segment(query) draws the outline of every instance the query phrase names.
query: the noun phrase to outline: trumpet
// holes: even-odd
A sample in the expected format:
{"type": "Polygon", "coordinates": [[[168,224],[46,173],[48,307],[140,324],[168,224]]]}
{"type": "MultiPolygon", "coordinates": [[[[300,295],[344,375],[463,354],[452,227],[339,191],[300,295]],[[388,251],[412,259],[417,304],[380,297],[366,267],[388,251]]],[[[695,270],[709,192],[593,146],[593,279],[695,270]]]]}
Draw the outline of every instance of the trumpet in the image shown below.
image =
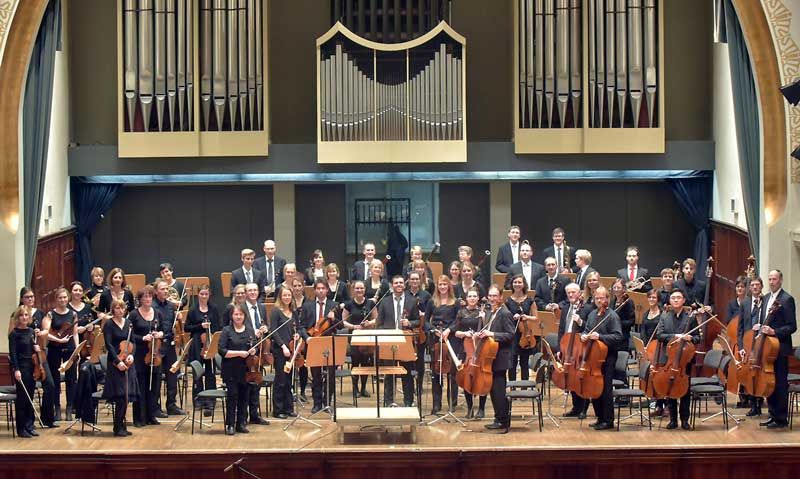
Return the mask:
{"type": "Polygon", "coordinates": [[[641,289],[643,286],[651,281],[651,279],[646,279],[643,277],[639,277],[634,280],[626,282],[626,289],[629,291],[635,291],[641,289]]]}

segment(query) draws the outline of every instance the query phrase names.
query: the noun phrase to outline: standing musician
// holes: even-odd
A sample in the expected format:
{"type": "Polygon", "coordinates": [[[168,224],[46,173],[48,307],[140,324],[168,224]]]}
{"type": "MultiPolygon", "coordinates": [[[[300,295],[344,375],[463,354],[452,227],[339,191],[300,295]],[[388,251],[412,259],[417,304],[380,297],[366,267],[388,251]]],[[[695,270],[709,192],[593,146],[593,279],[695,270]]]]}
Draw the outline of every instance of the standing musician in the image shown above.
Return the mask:
{"type": "Polygon", "coordinates": [[[603,374],[604,384],[603,391],[600,397],[591,401],[596,415],[598,418],[597,422],[590,425],[596,430],[604,430],[613,428],[614,415],[612,389],[614,371],[616,363],[617,353],[623,346],[623,336],[620,326],[620,321],[613,309],[609,308],[609,294],[606,288],[601,286],[596,290],[594,298],[596,309],[589,314],[582,328],[581,341],[598,340],[604,343],[609,350],[603,365],[603,374]],[[600,316],[601,311],[605,312],[600,316]]]}
{"type": "Polygon", "coordinates": [[[257,354],[254,346],[256,339],[253,330],[245,325],[246,312],[243,305],[235,305],[232,312],[232,321],[230,325],[224,327],[221,333],[219,343],[219,352],[222,357],[221,375],[226,387],[226,398],[227,406],[225,422],[225,435],[233,435],[237,432],[242,433],[249,433],[246,424],[248,404],[249,388],[246,379],[247,366],[245,361],[248,357],[257,354]]]}
{"type": "Polygon", "coordinates": [[[454,261],[449,264],[448,271],[449,278],[451,282],[451,284],[455,289],[461,282],[460,274],[461,268],[461,263],[458,261],[454,261]]]}
{"type": "MultiPolygon", "coordinates": [[[[78,316],[68,307],[68,294],[66,288],[60,287],[55,291],[56,307],[47,314],[50,324],[48,335],[47,362],[50,370],[53,374],[54,387],[55,421],[61,421],[61,375],[58,370],[62,362],[67,361],[74,350],[76,345],[72,336],[73,328],[78,316]]],[[[65,371],[64,378],[66,385],[66,421],[72,421],[72,411],[77,379],[77,369],[73,367],[65,371]]]]}
{"type": "MultiPolygon", "coordinates": [[[[424,317],[428,320],[429,330],[427,337],[432,353],[431,363],[445,359],[433,354],[435,344],[445,341],[449,341],[450,330],[454,327],[458,310],[458,306],[452,286],[447,276],[441,275],[438,279],[435,293],[427,302],[424,317]]],[[[454,365],[451,370],[443,371],[439,374],[432,374],[432,384],[433,406],[431,414],[437,414],[442,410],[443,378],[447,378],[447,388],[449,395],[448,402],[449,412],[453,411],[457,405],[458,389],[455,378],[454,365]]],[[[443,343],[440,352],[441,356],[449,356],[449,350],[443,343]]]]}
{"type": "Polygon", "coordinates": [[[662,287],[658,289],[659,298],[659,302],[662,306],[666,306],[669,302],[670,295],[674,288],[675,280],[675,270],[669,268],[665,268],[661,270],[662,287]]]}
{"type": "Polygon", "coordinates": [[[458,254],[459,262],[463,263],[468,262],[473,264],[473,276],[474,280],[483,285],[484,279],[482,272],[478,265],[475,264],[472,259],[473,255],[473,249],[469,246],[463,245],[458,247],[458,254]]]}
{"type": "Polygon", "coordinates": [[[553,311],[557,305],[566,299],[565,287],[570,281],[568,277],[559,273],[558,263],[554,257],[547,257],[544,261],[544,265],[546,274],[537,281],[533,286],[535,293],[535,301],[539,310],[553,311]]]}
{"type": "Polygon", "coordinates": [[[576,282],[582,290],[585,286],[586,280],[590,273],[597,271],[591,267],[592,259],[591,252],[585,249],[579,249],[575,251],[575,262],[576,266],[575,270],[576,276],[576,282]]]}
{"type": "Polygon", "coordinates": [[[296,309],[302,308],[303,304],[308,300],[305,295],[305,286],[303,282],[298,278],[293,278],[291,282],[292,302],[293,310],[298,310],[296,309]]]}
{"type": "Polygon", "coordinates": [[[555,259],[558,266],[558,269],[561,274],[572,272],[571,266],[573,261],[573,248],[567,246],[565,239],[565,231],[560,227],[555,227],[552,232],[552,236],[553,244],[543,249],[542,254],[544,258],[551,257],[555,259]]]}
{"type": "Polygon", "coordinates": [[[365,280],[366,292],[366,296],[372,299],[377,303],[391,288],[390,284],[385,280],[384,266],[382,262],[376,259],[371,262],[369,269],[369,277],[365,280]]]}
{"type": "MultiPolygon", "coordinates": [[[[346,301],[342,314],[343,326],[350,331],[364,329],[368,323],[368,321],[373,320],[377,317],[377,313],[374,300],[365,296],[366,290],[363,280],[355,280],[352,285],[353,295],[352,299],[346,301]]],[[[351,345],[350,349],[351,363],[352,367],[365,367],[373,365],[373,355],[365,348],[351,345]]],[[[370,395],[366,388],[368,377],[367,375],[352,375],[353,388],[360,397],[368,398],[370,395]],[[361,382],[360,389],[358,385],[359,377],[361,382]]]]}
{"type": "Polygon", "coordinates": [[[455,288],[455,295],[459,300],[464,301],[467,293],[471,288],[476,288],[478,291],[481,298],[486,297],[486,290],[481,283],[474,279],[476,268],[470,261],[461,262],[461,267],[460,278],[461,280],[455,288]]]}
{"type": "MultiPolygon", "coordinates": [[[[392,294],[378,305],[378,313],[375,324],[378,329],[401,329],[405,330],[418,328],[419,317],[415,299],[405,291],[405,284],[402,275],[393,276],[391,284],[392,294]]],[[[402,377],[404,403],[405,407],[412,407],[414,400],[414,382],[411,372],[416,367],[414,361],[401,361],[400,365],[405,368],[406,372],[402,377]]],[[[396,406],[394,401],[395,383],[394,375],[386,375],[384,382],[384,407],[396,406]]]]}
{"type": "Polygon", "coordinates": [[[156,292],[152,285],[147,285],[137,293],[138,308],[128,314],[128,320],[133,326],[132,340],[135,345],[134,360],[136,375],[138,380],[139,398],[133,404],[134,426],[140,427],[159,424],[157,417],[166,417],[166,415],[160,412],[158,404],[161,386],[161,372],[159,368],[154,366],[147,366],[144,357],[161,354],[161,351],[150,352],[149,344],[156,339],[167,340],[164,331],[166,326],[161,312],[153,307],[156,292]]]}
{"type": "Polygon", "coordinates": [[[476,335],[479,339],[492,338],[499,343],[499,348],[492,364],[492,384],[490,395],[494,412],[494,422],[483,427],[503,433],[507,433],[511,422],[509,403],[506,397],[506,371],[509,366],[511,351],[511,344],[513,340],[515,330],[511,314],[504,305],[499,287],[494,284],[489,287],[487,297],[491,308],[489,314],[482,312],[481,325],[482,327],[476,335]]]}
{"type": "Polygon", "coordinates": [[[327,278],[325,267],[325,262],[323,253],[320,249],[316,249],[312,254],[311,265],[305,269],[305,284],[312,287],[318,279],[326,280],[327,278]]]}
{"type": "MultiPolygon", "coordinates": [[[[581,302],[581,290],[577,283],[570,283],[565,288],[567,296],[567,301],[560,303],[560,307],[561,315],[559,319],[558,339],[559,345],[564,334],[576,332],[580,331],[588,315],[589,310],[585,309],[581,302]]],[[[578,396],[575,392],[571,392],[572,406],[571,410],[564,415],[566,417],[577,417],[582,420],[586,417],[586,411],[588,407],[588,401],[578,396]]],[[[557,354],[559,360],[562,360],[565,351],[559,351],[557,354]]]]}
{"type": "Polygon", "coordinates": [[[244,303],[246,296],[245,284],[240,284],[235,287],[232,292],[231,299],[230,303],[226,306],[222,316],[223,324],[220,326],[226,326],[230,324],[231,320],[231,316],[233,309],[235,305],[244,303]]]}
{"type": "MultiPolygon", "coordinates": [[[[427,333],[429,329],[427,322],[427,306],[432,296],[423,286],[424,266],[420,271],[416,269],[410,273],[406,281],[408,293],[416,300],[419,319],[418,327],[421,323],[423,330],[427,333]]],[[[415,363],[417,374],[417,395],[421,397],[423,387],[425,368],[425,355],[427,347],[427,334],[425,342],[418,341],[420,336],[415,336],[415,343],[417,358],[415,363]]],[[[417,265],[421,264],[424,265],[423,261],[418,261],[417,265]]]]}
{"type": "Polygon", "coordinates": [[[356,261],[351,268],[350,280],[363,280],[368,281],[376,251],[374,243],[365,243],[362,250],[363,260],[356,261]]]}
{"type": "MultiPolygon", "coordinates": [[[[466,360],[466,351],[463,344],[464,340],[471,340],[473,334],[481,329],[481,319],[482,308],[479,303],[480,299],[478,288],[473,288],[466,292],[465,306],[460,308],[457,313],[455,322],[452,328],[448,328],[444,333],[445,337],[449,337],[451,334],[456,338],[451,344],[460,361],[466,360]]],[[[473,395],[464,390],[464,396],[467,407],[466,419],[481,419],[485,417],[485,407],[487,396],[479,396],[478,412],[474,414],[473,405],[473,395]]]]}
{"type": "Polygon", "coordinates": [[[126,303],[127,311],[130,312],[134,309],[135,305],[133,293],[127,287],[124,272],[121,268],[112,268],[108,275],[106,283],[108,287],[100,296],[98,310],[109,315],[112,312],[110,307],[113,300],[117,299],[122,300],[126,303]]]}
{"type": "MultiPolygon", "coordinates": [[[[163,356],[162,367],[165,376],[167,387],[166,401],[167,405],[166,415],[184,415],[187,413],[177,405],[178,381],[178,372],[173,373],[169,369],[171,365],[177,361],[177,352],[175,346],[175,324],[177,311],[175,302],[171,301],[169,297],[169,286],[164,279],[159,279],[154,282],[155,294],[153,308],[159,312],[161,316],[162,331],[164,335],[161,351],[163,356]]],[[[157,417],[165,417],[162,409],[157,417]]]]}
{"type": "Polygon", "coordinates": [[[231,278],[231,291],[237,284],[243,284],[254,283],[258,285],[261,298],[264,294],[265,274],[263,271],[254,268],[253,264],[255,260],[255,253],[252,249],[246,248],[241,251],[241,258],[242,266],[232,271],[231,278]]]}
{"type": "Polygon", "coordinates": [[[285,325],[288,321],[296,324],[293,305],[292,292],[287,288],[282,289],[275,305],[270,314],[269,321],[269,330],[271,334],[271,348],[274,360],[273,366],[275,375],[272,398],[273,406],[273,416],[280,419],[297,416],[293,410],[293,403],[290,374],[283,371],[287,360],[291,358],[292,352],[288,347],[292,338],[296,341],[300,338],[299,334],[294,333],[292,324],[285,325]]]}
{"type": "MultiPolygon", "coordinates": [[[[206,347],[210,346],[212,339],[212,335],[222,330],[222,322],[218,309],[210,301],[211,291],[209,285],[201,285],[197,293],[197,302],[189,311],[184,330],[191,334],[192,340],[189,356],[190,361],[199,361],[204,367],[205,376],[194,378],[192,395],[195,399],[198,393],[205,390],[216,389],[214,365],[214,358],[204,359],[202,355],[203,346],[201,338],[202,334],[206,333],[206,347]]],[[[210,400],[202,404],[204,415],[211,415],[211,411],[214,405],[210,400]]]]}
{"type": "MultiPolygon", "coordinates": [[[[245,312],[246,316],[244,325],[250,330],[250,335],[257,340],[261,338],[268,330],[268,321],[265,304],[259,302],[259,297],[261,290],[258,284],[251,282],[245,285],[246,299],[242,306],[245,312]]],[[[247,383],[249,412],[249,422],[252,424],[269,425],[269,421],[260,415],[260,401],[259,399],[261,384],[257,384],[247,383]]],[[[233,311],[235,314],[236,306],[233,311]]]]}
{"type": "Polygon", "coordinates": [[[253,264],[254,268],[264,272],[264,291],[269,296],[268,291],[274,291],[277,285],[284,281],[283,272],[284,267],[287,263],[285,259],[276,255],[276,243],[272,240],[265,240],[263,247],[264,255],[256,259],[253,264]]]}
{"type": "Polygon", "coordinates": [[[302,280],[297,273],[297,269],[295,263],[286,263],[283,268],[283,282],[278,285],[275,289],[274,295],[278,298],[280,289],[284,288],[293,289],[293,281],[297,276],[300,280],[302,286],[304,284],[302,280]]]}
{"type": "MultiPolygon", "coordinates": [[[[435,285],[431,277],[430,269],[423,260],[414,260],[412,263],[413,267],[412,271],[418,273],[420,278],[420,288],[426,291],[431,294],[435,291],[435,285]]],[[[408,275],[405,275],[406,279],[408,279],[408,275]]]]}
{"type": "MultiPolygon", "coordinates": [[[[630,333],[632,328],[635,323],[635,306],[632,300],[628,299],[626,287],[626,281],[622,278],[616,278],[612,286],[612,295],[609,306],[614,310],[619,318],[624,339],[621,350],[630,350],[630,333]]],[[[627,385],[627,377],[623,380],[627,385]]],[[[622,377],[617,379],[623,379],[622,377]]]]}
{"type": "MultiPolygon", "coordinates": [[[[641,328],[641,337],[646,347],[651,339],[657,341],[654,334],[662,314],[661,303],[659,299],[659,290],[651,289],[647,294],[648,309],[642,313],[641,328]]],[[[664,399],[657,399],[655,405],[653,416],[659,417],[663,416],[665,403],[664,399]]]]}
{"type": "Polygon", "coordinates": [[[585,280],[585,287],[582,294],[583,294],[584,304],[582,313],[584,317],[588,317],[589,312],[590,312],[597,308],[594,298],[597,290],[601,285],[600,280],[600,274],[596,271],[591,271],[587,276],[585,280]]]}
{"type": "Polygon", "coordinates": [[[682,266],[683,278],[676,280],[673,287],[683,290],[687,305],[691,305],[697,303],[702,304],[704,300],[706,283],[696,277],[697,264],[693,258],[688,258],[683,261],[682,266]]]}
{"type": "MultiPolygon", "coordinates": [[[[44,312],[35,307],[35,292],[30,288],[26,286],[20,289],[19,306],[27,306],[32,321],[31,326],[36,336],[36,340],[40,347],[43,348],[46,358],[47,348],[47,339],[51,325],[50,317],[45,315],[44,312]]],[[[45,427],[50,428],[58,427],[55,423],[55,393],[54,376],[50,370],[48,361],[44,361],[42,365],[45,371],[45,378],[40,381],[42,388],[42,392],[40,408],[40,417],[45,427]]],[[[11,331],[15,327],[12,320],[11,331]]]]}
{"type": "Polygon", "coordinates": [[[528,289],[535,288],[537,282],[541,277],[545,275],[545,271],[544,266],[531,260],[533,254],[533,250],[530,244],[525,243],[520,248],[520,261],[511,266],[505,280],[505,289],[511,289],[511,279],[517,275],[522,275],[525,279],[528,289]]]}
{"type": "MultiPolygon", "coordinates": [[[[639,280],[646,280],[650,279],[649,271],[645,268],[639,267],[639,247],[631,245],[626,250],[626,257],[627,267],[617,270],[617,278],[623,279],[623,285],[626,286],[639,280]]],[[[652,287],[649,282],[645,282],[631,291],[644,292],[649,291],[652,287]]]]}
{"type": "Polygon", "coordinates": [[[33,355],[38,352],[40,347],[37,343],[35,333],[29,326],[31,322],[30,310],[25,306],[19,306],[12,315],[12,323],[14,327],[9,335],[9,360],[16,387],[16,397],[15,401],[16,413],[16,429],[18,437],[27,438],[39,435],[34,426],[35,411],[33,401],[35,386],[33,363],[33,355]]]}
{"type": "MultiPolygon", "coordinates": [[[[522,275],[515,275],[511,281],[512,293],[505,303],[506,308],[511,312],[515,327],[515,333],[513,342],[511,348],[511,359],[508,371],[508,379],[512,381],[516,380],[516,372],[518,363],[521,371],[521,380],[529,380],[529,359],[533,351],[533,348],[522,348],[519,344],[521,337],[520,325],[522,321],[530,321],[527,326],[533,328],[533,320],[532,309],[534,306],[534,300],[528,296],[528,288],[522,275]]],[[[540,282],[547,279],[543,277],[540,282]]]]}
{"type": "MultiPolygon", "coordinates": [[[[322,336],[332,336],[336,328],[329,327],[336,323],[336,313],[338,305],[327,300],[328,288],[327,282],[323,280],[317,280],[314,285],[315,300],[305,302],[303,306],[303,322],[299,326],[299,333],[304,342],[308,343],[309,335],[309,330],[315,327],[323,327],[322,336]]],[[[334,373],[336,368],[326,367],[327,377],[325,381],[327,388],[327,394],[323,389],[323,367],[311,367],[313,407],[310,414],[314,414],[326,407],[335,391],[334,373]]]]}
{"type": "MultiPolygon", "coordinates": [[[[84,295],[84,288],[82,282],[75,281],[70,284],[70,301],[67,306],[76,314],[76,321],[73,326],[73,342],[76,348],[81,340],[81,335],[85,332],[91,332],[95,327],[91,322],[96,319],[97,315],[91,306],[83,301],[84,295]]],[[[78,367],[78,360],[74,367],[78,367]]]]}
{"type": "MultiPolygon", "coordinates": [[[[763,281],[759,276],[750,280],[750,297],[746,297],[739,308],[739,322],[737,332],[737,343],[740,349],[740,357],[743,357],[745,350],[743,336],[747,330],[759,331],[761,324],[761,312],[764,306],[764,298],[762,295],[763,285],[763,281]]],[[[750,410],[745,414],[749,417],[760,416],[764,398],[751,396],[746,394],[742,394],[741,399],[750,404],[750,410]]],[[[737,292],[740,289],[737,281],[737,292]]]]}
{"type": "Polygon", "coordinates": [[[764,307],[761,311],[761,334],[777,337],[780,343],[780,352],[774,364],[775,376],[775,388],[773,392],[767,399],[770,416],[768,420],[760,424],[771,429],[782,429],[788,425],[788,356],[792,354],[792,340],[791,336],[797,329],[795,299],[782,289],[783,273],[779,270],[771,270],[768,274],[769,293],[764,299],[764,307]],[[768,313],[776,303],[780,306],[768,317],[768,313]]]}
{"type": "Polygon", "coordinates": [[[125,437],[132,434],[127,430],[126,417],[129,401],[138,402],[140,394],[135,365],[134,355],[126,354],[124,358],[120,358],[120,343],[124,341],[133,341],[132,322],[127,316],[127,305],[122,301],[116,300],[112,302],[112,316],[103,329],[104,338],[107,351],[107,362],[108,366],[102,396],[106,400],[114,404],[113,432],[115,436],[125,437]]]}
{"type": "Polygon", "coordinates": [[[727,307],[726,324],[736,315],[740,314],[742,306],[747,299],[748,287],[748,278],[744,276],[740,276],[736,278],[735,285],[735,298],[730,301],[727,307]]]}
{"type": "Polygon", "coordinates": [[[508,273],[511,266],[519,261],[520,237],[521,235],[519,226],[513,224],[509,229],[507,235],[509,241],[498,248],[497,261],[496,259],[495,269],[500,273],[508,273]]]}
{"type": "Polygon", "coordinates": [[[415,261],[422,261],[425,269],[425,273],[428,278],[432,278],[433,274],[430,268],[427,264],[423,259],[423,251],[422,247],[418,245],[414,245],[410,250],[410,261],[404,267],[402,272],[403,276],[407,279],[410,272],[415,269],[415,261]]]}
{"type": "Polygon", "coordinates": [[[88,297],[93,307],[99,307],[100,301],[100,297],[107,288],[105,285],[105,271],[100,267],[96,266],[92,268],[90,275],[91,284],[88,293],[88,297]]]}
{"type": "Polygon", "coordinates": [[[174,278],[174,269],[171,263],[166,262],[159,265],[159,276],[166,281],[168,285],[168,290],[174,290],[177,294],[178,298],[184,298],[182,302],[180,299],[172,303],[179,309],[189,302],[184,297],[184,290],[185,286],[183,282],[179,281],[174,278]]]}
{"type": "MultiPolygon", "coordinates": [[[[696,330],[687,334],[687,332],[696,329],[698,324],[695,316],[686,312],[683,308],[686,301],[686,296],[683,289],[677,288],[670,295],[670,308],[663,313],[655,334],[656,340],[663,342],[662,357],[657,359],[657,364],[663,364],[666,359],[667,346],[672,340],[690,341],[696,344],[700,342],[700,331],[696,330]]],[[[688,389],[686,394],[680,398],[680,409],[678,409],[678,403],[676,399],[668,398],[666,402],[670,410],[670,421],[666,427],[668,429],[676,429],[678,425],[677,420],[680,412],[681,427],[685,430],[690,429],[689,419],[690,399],[690,393],[688,389]]],[[[692,365],[691,359],[687,364],[686,374],[690,374],[692,365]]]]}
{"type": "Polygon", "coordinates": [[[328,299],[337,304],[347,302],[350,298],[349,292],[346,283],[340,280],[340,272],[337,264],[333,263],[329,263],[325,268],[325,276],[328,286],[328,299]]]}

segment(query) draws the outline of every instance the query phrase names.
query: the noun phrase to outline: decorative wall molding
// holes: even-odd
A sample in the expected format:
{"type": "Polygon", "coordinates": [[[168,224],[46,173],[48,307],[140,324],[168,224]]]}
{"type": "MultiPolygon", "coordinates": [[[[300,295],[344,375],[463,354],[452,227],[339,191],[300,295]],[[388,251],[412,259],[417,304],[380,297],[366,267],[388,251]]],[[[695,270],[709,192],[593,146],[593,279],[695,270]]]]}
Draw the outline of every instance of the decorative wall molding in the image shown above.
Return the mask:
{"type": "Polygon", "coordinates": [[[12,20],[18,4],[19,0],[0,0],[0,64],[2,64],[2,60],[7,36],[9,31],[12,20]]]}

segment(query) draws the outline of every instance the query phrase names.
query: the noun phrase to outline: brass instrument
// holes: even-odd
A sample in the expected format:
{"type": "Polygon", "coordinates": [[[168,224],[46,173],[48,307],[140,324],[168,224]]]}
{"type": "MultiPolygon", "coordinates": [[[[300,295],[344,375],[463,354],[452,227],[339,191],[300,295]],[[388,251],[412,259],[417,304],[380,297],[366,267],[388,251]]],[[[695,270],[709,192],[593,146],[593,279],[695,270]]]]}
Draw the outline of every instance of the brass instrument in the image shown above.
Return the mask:
{"type": "Polygon", "coordinates": [[[181,299],[180,295],[177,290],[174,286],[170,286],[168,290],[167,299],[171,301],[172,302],[176,302],[181,301],[181,299]]]}
{"type": "Polygon", "coordinates": [[[652,280],[650,278],[646,279],[643,277],[639,277],[634,280],[626,282],[626,289],[629,291],[635,291],[639,290],[646,284],[652,280]]]}
{"type": "Polygon", "coordinates": [[[563,242],[563,248],[562,263],[561,267],[565,270],[570,270],[570,256],[571,248],[567,244],[566,239],[563,242]]]}

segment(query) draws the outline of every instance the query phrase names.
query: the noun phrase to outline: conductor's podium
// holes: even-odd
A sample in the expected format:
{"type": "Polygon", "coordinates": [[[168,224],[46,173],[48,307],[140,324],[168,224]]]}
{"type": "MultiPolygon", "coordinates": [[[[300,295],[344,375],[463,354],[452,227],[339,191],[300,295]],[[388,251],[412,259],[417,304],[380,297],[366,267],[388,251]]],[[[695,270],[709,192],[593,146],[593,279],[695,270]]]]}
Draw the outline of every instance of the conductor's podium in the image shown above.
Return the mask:
{"type": "MultiPolygon", "coordinates": [[[[401,427],[406,426],[410,427],[411,438],[412,442],[416,442],[416,427],[421,421],[419,410],[415,407],[382,407],[378,408],[368,407],[358,408],[350,407],[348,408],[337,408],[336,417],[339,433],[339,440],[343,443],[344,428],[348,426],[352,426],[360,428],[372,426],[384,427],[395,426],[401,427]]],[[[370,432],[360,430],[358,432],[370,432]]]]}

